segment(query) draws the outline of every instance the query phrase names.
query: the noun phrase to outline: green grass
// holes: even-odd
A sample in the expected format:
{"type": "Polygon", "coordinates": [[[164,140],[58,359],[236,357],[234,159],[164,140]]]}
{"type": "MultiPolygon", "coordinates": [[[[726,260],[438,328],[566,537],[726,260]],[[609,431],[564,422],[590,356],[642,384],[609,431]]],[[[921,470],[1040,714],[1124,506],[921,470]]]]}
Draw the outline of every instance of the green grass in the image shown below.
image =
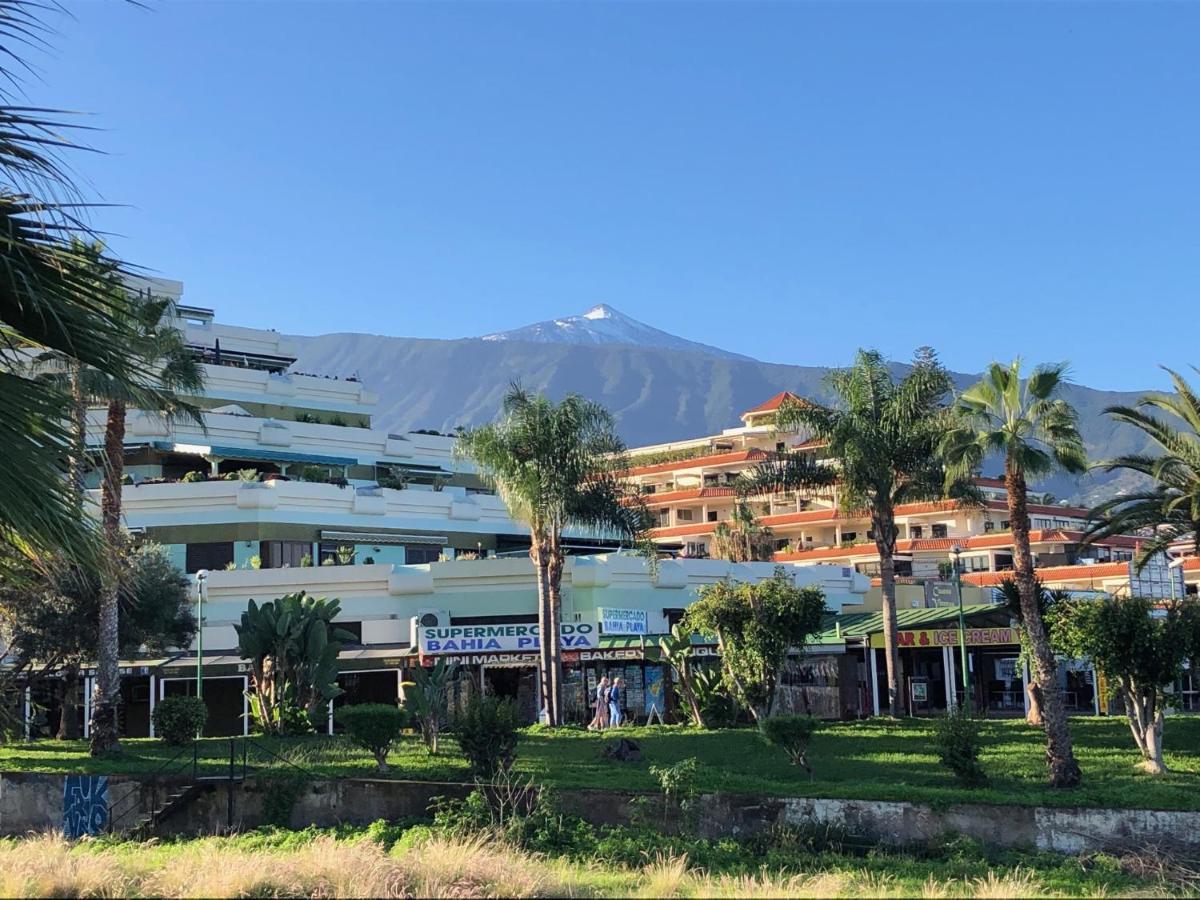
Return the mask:
{"type": "MultiPolygon", "coordinates": [[[[518,748],[517,768],[559,788],[658,789],[649,767],[695,756],[700,762],[698,788],[750,794],[926,802],[940,806],[962,802],[1014,805],[1073,806],[1200,810],[1200,718],[1182,717],[1169,720],[1166,730],[1166,762],[1173,772],[1165,777],[1142,774],[1127,724],[1115,718],[1073,718],[1076,752],[1085,777],[1079,790],[1063,792],[1046,788],[1043,734],[1019,721],[997,720],[984,723],[982,762],[991,780],[985,788],[961,788],[937,760],[931,741],[932,723],[926,720],[829,723],[816,734],[809,757],[816,773],[813,779],[788,763],[783,751],[765,745],[751,728],[705,732],[678,727],[624,728],[604,736],[575,729],[528,729],[518,748]],[[641,743],[644,761],[623,765],[601,759],[600,748],[614,736],[628,736],[641,743]]],[[[176,752],[153,740],[126,740],[120,754],[98,759],[89,757],[85,743],[46,741],[0,746],[0,771],[142,774],[153,770],[176,752]]],[[[254,739],[321,777],[376,777],[370,755],[349,745],[343,738],[312,737],[285,740],[254,739]]],[[[439,757],[430,757],[416,738],[409,738],[390,756],[391,778],[438,781],[468,781],[466,762],[449,736],[439,757]]],[[[211,738],[202,742],[201,770],[215,775],[228,769],[229,741],[211,738]]],[[[189,754],[176,762],[187,766],[189,754]]]]}

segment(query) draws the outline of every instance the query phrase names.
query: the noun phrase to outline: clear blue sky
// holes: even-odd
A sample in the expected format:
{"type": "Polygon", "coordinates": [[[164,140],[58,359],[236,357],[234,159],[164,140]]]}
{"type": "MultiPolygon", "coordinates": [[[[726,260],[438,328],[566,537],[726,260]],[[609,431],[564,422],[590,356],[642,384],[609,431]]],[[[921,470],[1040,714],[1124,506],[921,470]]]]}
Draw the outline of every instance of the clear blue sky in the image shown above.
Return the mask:
{"type": "Polygon", "coordinates": [[[1135,388],[1162,384],[1154,364],[1199,364],[1200,278],[1200,4],[957,3],[501,4],[152,2],[152,8],[68,0],[54,54],[37,57],[42,79],[28,89],[31,100],[89,112],[102,155],[76,159],[76,166],[106,201],[130,205],[95,217],[128,259],[185,282],[188,301],[215,307],[224,320],[303,333],[345,330],[432,337],[473,336],[608,303],[657,327],[771,361],[842,365],[861,344],[902,359],[927,342],[956,370],[977,371],[991,358],[1071,359],[1077,380],[1102,387],[1135,388]]]}

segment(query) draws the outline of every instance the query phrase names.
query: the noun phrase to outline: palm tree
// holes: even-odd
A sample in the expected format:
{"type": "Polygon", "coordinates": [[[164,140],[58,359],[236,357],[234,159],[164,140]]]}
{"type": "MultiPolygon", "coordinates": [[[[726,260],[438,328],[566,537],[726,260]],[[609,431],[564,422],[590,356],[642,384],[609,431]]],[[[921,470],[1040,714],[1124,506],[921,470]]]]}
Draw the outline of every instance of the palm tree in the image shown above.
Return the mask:
{"type": "MultiPolygon", "coordinates": [[[[827,443],[834,465],[820,464],[793,450],[758,466],[748,476],[742,492],[776,490],[827,491],[837,484],[840,505],[847,511],[869,510],[872,537],[879,555],[890,715],[903,715],[903,697],[897,633],[894,556],[898,530],[895,521],[895,508],[903,503],[947,497],[944,473],[935,452],[945,414],[945,401],[953,383],[931,350],[918,351],[910,372],[897,383],[881,355],[877,351],[860,350],[852,367],[831,372],[826,383],[838,400],[836,407],[807,402],[785,402],[777,416],[776,429],[783,431],[805,430],[827,443]]],[[[956,496],[969,496],[969,487],[954,481],[949,492],[956,496]]]]}
{"type": "Polygon", "coordinates": [[[557,404],[542,395],[533,395],[514,383],[504,398],[499,422],[466,431],[459,436],[456,452],[474,461],[484,478],[494,485],[514,519],[528,524],[531,538],[530,557],[537,571],[541,692],[549,724],[562,724],[562,659],[560,641],[561,607],[561,580],[564,563],[563,530],[572,526],[603,530],[620,539],[640,539],[647,519],[643,503],[627,489],[620,476],[628,469],[628,461],[611,414],[601,406],[576,395],[569,395],[557,404]]]}
{"type": "Polygon", "coordinates": [[[0,542],[27,557],[58,550],[94,564],[98,548],[93,524],[76,503],[72,485],[62,478],[62,462],[70,453],[70,391],[46,388],[29,371],[28,358],[50,350],[117,379],[136,383],[146,372],[146,363],[129,344],[123,332],[121,302],[95,283],[93,260],[71,240],[90,231],[78,217],[82,208],[62,155],[75,145],[65,136],[69,130],[54,111],[27,108],[16,103],[21,75],[31,70],[24,52],[44,44],[49,30],[41,18],[55,6],[26,0],[0,0],[0,177],[0,457],[6,462],[0,469],[0,542]]]}
{"type": "Polygon", "coordinates": [[[993,362],[982,380],[959,395],[954,408],[955,420],[942,442],[941,451],[946,462],[948,477],[963,477],[977,472],[988,455],[1003,455],[1007,498],[1014,550],[1014,575],[1019,592],[1024,632],[1033,655],[1035,681],[1041,697],[1051,786],[1077,787],[1082,773],[1075,759],[1063,699],[1056,680],[1054,657],[1039,608],[1039,592],[1029,540],[1030,523],[1027,508],[1027,480],[1059,470],[1081,474],[1088,466],[1074,408],[1059,396],[1066,379],[1066,364],[1038,366],[1023,382],[1019,358],[1006,367],[993,362]]]}
{"type": "Polygon", "coordinates": [[[1180,540],[1191,540],[1194,551],[1200,554],[1200,398],[1180,373],[1167,369],[1175,388],[1174,394],[1152,394],[1141,397],[1134,407],[1112,406],[1104,411],[1116,420],[1131,425],[1145,433],[1162,451],[1157,455],[1137,454],[1118,457],[1099,464],[1105,471],[1126,470],[1146,477],[1152,484],[1142,490],[1112,498],[1091,510],[1089,527],[1084,540],[1091,541],[1117,534],[1146,533],[1146,538],[1135,560],[1139,570],[1151,558],[1180,540]],[[1166,413],[1166,418],[1158,416],[1156,412],[1166,413]]]}
{"type": "MultiPolygon", "coordinates": [[[[203,389],[203,366],[187,346],[182,332],[170,322],[171,301],[144,293],[127,299],[124,326],[130,342],[144,359],[153,360],[152,378],[134,385],[118,379],[91,378],[90,389],[94,396],[107,401],[101,493],[101,526],[105,545],[111,549],[120,546],[126,416],[129,405],[169,419],[185,415],[203,425],[202,413],[187,398],[203,389]]],[[[100,613],[98,626],[97,671],[91,719],[91,751],[94,756],[114,749],[118,744],[117,710],[120,688],[118,660],[119,652],[119,584],[116,571],[108,565],[101,569],[100,613]]],[[[114,293],[125,294],[118,275],[101,267],[97,269],[97,278],[104,279],[114,293]]]]}

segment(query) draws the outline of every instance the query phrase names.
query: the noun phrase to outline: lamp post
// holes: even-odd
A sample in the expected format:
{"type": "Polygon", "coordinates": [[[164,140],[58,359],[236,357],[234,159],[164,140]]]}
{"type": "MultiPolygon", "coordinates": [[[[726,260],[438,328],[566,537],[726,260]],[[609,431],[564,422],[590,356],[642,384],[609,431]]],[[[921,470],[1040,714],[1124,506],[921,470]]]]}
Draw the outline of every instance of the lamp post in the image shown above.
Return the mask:
{"type": "Polygon", "coordinates": [[[960,567],[961,548],[956,544],[951,549],[954,585],[958,609],[959,635],[959,644],[962,672],[963,694],[964,702],[970,704],[970,677],[965,639],[965,623],[963,601],[961,588],[960,567]]]}
{"type": "Polygon", "coordinates": [[[207,570],[199,570],[196,575],[197,579],[197,653],[196,664],[197,698],[202,699],[203,653],[203,609],[206,592],[206,581],[209,574],[207,570]]]}
{"type": "Polygon", "coordinates": [[[1186,561],[1187,557],[1180,557],[1168,562],[1168,578],[1170,586],[1170,599],[1173,601],[1178,600],[1176,591],[1175,574],[1174,570],[1183,566],[1186,561]]]}

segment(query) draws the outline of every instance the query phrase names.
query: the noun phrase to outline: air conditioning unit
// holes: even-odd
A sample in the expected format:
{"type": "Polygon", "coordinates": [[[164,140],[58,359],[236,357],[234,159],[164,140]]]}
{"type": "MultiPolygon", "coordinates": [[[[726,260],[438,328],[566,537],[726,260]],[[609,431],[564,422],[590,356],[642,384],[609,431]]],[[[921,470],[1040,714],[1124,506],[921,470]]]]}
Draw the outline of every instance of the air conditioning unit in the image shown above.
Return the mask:
{"type": "Polygon", "coordinates": [[[418,628],[441,627],[450,627],[450,615],[447,610],[435,609],[419,609],[418,614],[410,619],[410,645],[415,647],[419,645],[418,634],[418,628]]]}

